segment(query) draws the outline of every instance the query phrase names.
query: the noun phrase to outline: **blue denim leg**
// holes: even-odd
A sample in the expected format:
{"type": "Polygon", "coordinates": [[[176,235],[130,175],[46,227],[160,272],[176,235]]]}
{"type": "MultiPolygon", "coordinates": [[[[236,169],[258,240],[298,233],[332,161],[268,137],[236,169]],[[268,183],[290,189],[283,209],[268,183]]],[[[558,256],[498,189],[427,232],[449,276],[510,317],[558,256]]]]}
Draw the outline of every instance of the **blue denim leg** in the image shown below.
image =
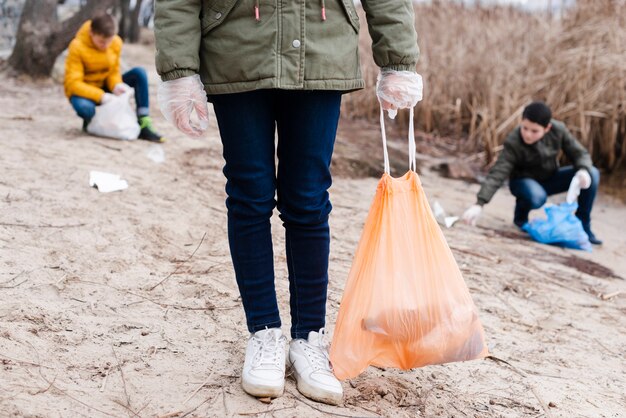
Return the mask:
{"type": "Polygon", "coordinates": [[[514,222],[519,228],[528,221],[528,215],[530,210],[539,208],[545,204],[547,197],[546,191],[542,185],[534,179],[528,178],[519,178],[517,179],[510,180],[509,185],[510,191],[516,198],[516,203],[514,215],[514,222]]]}
{"type": "Polygon", "coordinates": [[[330,167],[339,116],[341,97],[340,92],[322,91],[279,91],[278,130],[278,209],[285,228],[286,248],[290,287],[291,337],[296,338],[307,338],[310,331],[316,331],[325,326],[330,235],[328,220],[332,207],[327,193],[332,181],[330,167]]]}
{"type": "Polygon", "coordinates": [[[228,215],[228,236],[232,261],[246,317],[248,329],[251,333],[266,328],[280,327],[281,325],[274,284],[274,266],[270,218],[276,204],[275,197],[276,184],[275,173],[275,112],[272,94],[267,90],[251,92],[211,96],[223,145],[223,155],[225,160],[224,173],[227,179],[226,188],[227,196],[226,203],[228,215]]]}
{"type": "Polygon", "coordinates": [[[329,240],[328,217],[331,208],[327,191],[331,181],[329,169],[339,113],[341,95],[337,92],[322,91],[316,92],[269,90],[260,90],[252,92],[211,96],[217,119],[224,148],[229,238],[234,268],[250,332],[281,325],[275,294],[272,243],[269,219],[276,204],[274,192],[278,191],[278,205],[285,228],[290,287],[290,304],[292,320],[292,338],[306,338],[311,330],[317,330],[324,326],[328,275],[329,240]],[[278,180],[276,176],[274,137],[278,125],[278,180]]]}
{"type": "Polygon", "coordinates": [[[568,166],[560,168],[553,176],[546,180],[539,183],[545,188],[547,195],[549,196],[556,194],[565,192],[568,190],[576,171],[572,166],[568,166]]]}
{"type": "Polygon", "coordinates": [[[149,95],[148,80],[146,72],[143,67],[135,67],[121,75],[123,82],[134,88],[135,92],[135,99],[137,106],[137,115],[140,117],[149,115],[149,95]]]}
{"type": "MultiPolygon", "coordinates": [[[[585,230],[588,230],[590,225],[590,215],[598,188],[600,179],[600,172],[593,166],[590,174],[592,182],[589,188],[581,190],[578,200],[578,208],[576,215],[581,221],[585,230]]],[[[573,166],[567,166],[559,169],[554,176],[542,183],[549,195],[561,193],[567,191],[572,180],[577,171],[573,166]]]]}
{"type": "MultiPolygon", "coordinates": [[[[566,166],[561,168],[550,178],[540,183],[528,178],[511,180],[509,184],[511,191],[517,198],[517,203],[515,213],[515,221],[519,219],[527,220],[529,209],[535,209],[542,206],[545,202],[547,196],[562,193],[567,191],[574,176],[577,170],[572,166],[566,166]]],[[[590,215],[599,184],[600,178],[600,174],[596,167],[592,167],[591,174],[592,183],[588,189],[581,190],[578,200],[578,208],[576,215],[581,221],[586,231],[590,229],[590,215]]]]}
{"type": "Polygon", "coordinates": [[[72,106],[76,112],[78,116],[88,122],[92,119],[95,114],[96,108],[96,103],[91,100],[79,96],[73,95],[70,98],[70,102],[72,106]]]}

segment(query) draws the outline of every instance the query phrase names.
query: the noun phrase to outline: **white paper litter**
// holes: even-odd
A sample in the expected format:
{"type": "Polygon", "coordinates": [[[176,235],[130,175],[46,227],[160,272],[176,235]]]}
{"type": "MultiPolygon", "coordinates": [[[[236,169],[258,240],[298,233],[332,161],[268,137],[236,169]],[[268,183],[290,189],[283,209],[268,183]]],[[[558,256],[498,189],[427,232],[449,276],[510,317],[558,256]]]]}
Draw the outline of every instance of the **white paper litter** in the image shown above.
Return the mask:
{"type": "Polygon", "coordinates": [[[450,216],[444,218],[444,223],[447,228],[449,228],[453,226],[459,219],[459,217],[457,216],[450,216]]]}
{"type": "Polygon", "coordinates": [[[128,184],[126,180],[122,180],[119,175],[104,172],[96,171],[90,171],[89,183],[91,187],[96,187],[100,192],[105,193],[124,190],[128,188],[128,184]]]}
{"type": "Polygon", "coordinates": [[[435,201],[432,208],[434,216],[438,219],[441,218],[445,217],[445,212],[443,208],[438,201],[435,201]]]}
{"type": "Polygon", "coordinates": [[[165,154],[164,150],[162,146],[157,144],[152,144],[147,153],[147,157],[151,160],[156,163],[161,163],[165,161],[165,154]]]}
{"type": "Polygon", "coordinates": [[[446,216],[445,211],[438,201],[435,201],[432,207],[433,213],[435,217],[438,222],[448,228],[452,227],[460,218],[457,216],[446,216]]]}

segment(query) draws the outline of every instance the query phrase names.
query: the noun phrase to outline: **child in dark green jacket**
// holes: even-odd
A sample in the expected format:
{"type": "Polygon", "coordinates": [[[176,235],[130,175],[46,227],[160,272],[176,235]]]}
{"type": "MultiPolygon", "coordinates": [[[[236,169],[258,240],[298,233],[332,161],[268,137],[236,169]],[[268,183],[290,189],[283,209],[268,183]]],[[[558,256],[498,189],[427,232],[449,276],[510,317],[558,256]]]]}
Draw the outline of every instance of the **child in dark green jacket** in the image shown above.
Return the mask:
{"type": "Polygon", "coordinates": [[[575,178],[582,190],[578,198],[578,208],[576,215],[581,221],[591,243],[597,245],[603,243],[592,233],[590,215],[599,184],[599,171],[593,165],[589,154],[583,146],[572,136],[563,123],[552,119],[551,109],[543,102],[533,102],[524,109],[522,123],[510,133],[504,143],[504,147],[495,164],[490,170],[477,195],[477,202],[465,211],[463,218],[465,222],[474,225],[482,211],[482,206],[489,202],[504,181],[508,179],[511,192],[517,198],[513,222],[520,228],[527,222],[530,210],[539,208],[545,204],[548,196],[567,191],[575,178]],[[559,168],[558,157],[562,150],[573,165],[559,168]]]}

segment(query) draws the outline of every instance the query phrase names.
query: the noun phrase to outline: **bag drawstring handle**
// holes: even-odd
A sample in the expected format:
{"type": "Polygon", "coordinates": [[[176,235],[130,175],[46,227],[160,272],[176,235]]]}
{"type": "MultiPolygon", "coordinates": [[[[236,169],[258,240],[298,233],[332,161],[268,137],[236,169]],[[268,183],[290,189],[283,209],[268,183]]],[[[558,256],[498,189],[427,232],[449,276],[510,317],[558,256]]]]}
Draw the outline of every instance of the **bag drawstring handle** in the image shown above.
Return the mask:
{"type": "MultiPolygon", "coordinates": [[[[409,130],[408,134],[409,158],[409,170],[416,171],[416,147],[414,129],[414,109],[412,106],[410,109],[409,130]]],[[[384,172],[390,176],[390,168],[387,144],[384,116],[384,112],[381,106],[380,111],[380,118],[381,134],[383,146],[384,158],[384,172]]]]}

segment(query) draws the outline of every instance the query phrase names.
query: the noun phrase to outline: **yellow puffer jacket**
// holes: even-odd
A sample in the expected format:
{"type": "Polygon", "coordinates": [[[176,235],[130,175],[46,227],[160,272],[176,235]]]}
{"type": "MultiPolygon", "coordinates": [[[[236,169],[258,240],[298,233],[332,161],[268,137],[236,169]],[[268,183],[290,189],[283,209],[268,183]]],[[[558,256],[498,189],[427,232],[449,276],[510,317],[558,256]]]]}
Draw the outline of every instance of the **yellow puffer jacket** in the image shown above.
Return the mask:
{"type": "Polygon", "coordinates": [[[120,70],[120,58],[123,41],[117,34],[110,46],[104,51],[98,50],[92,41],[90,33],[91,27],[91,20],[83,24],[70,44],[65,64],[65,78],[64,85],[65,93],[68,98],[74,95],[86,98],[100,103],[106,86],[107,91],[112,91],[115,85],[122,82],[120,70]]]}

